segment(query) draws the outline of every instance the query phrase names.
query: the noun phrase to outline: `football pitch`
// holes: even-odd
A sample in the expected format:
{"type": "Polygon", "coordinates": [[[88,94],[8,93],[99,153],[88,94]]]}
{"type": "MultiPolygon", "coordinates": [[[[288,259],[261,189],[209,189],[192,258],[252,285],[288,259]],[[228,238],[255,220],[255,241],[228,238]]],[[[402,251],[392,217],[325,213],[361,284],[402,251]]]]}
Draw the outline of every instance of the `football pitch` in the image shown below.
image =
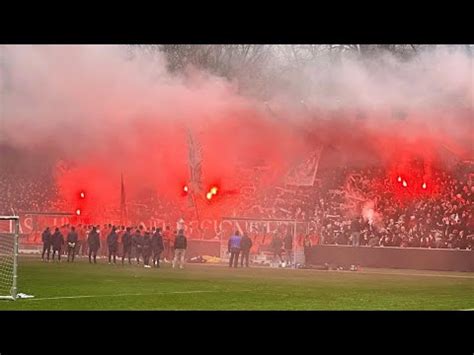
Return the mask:
{"type": "Polygon", "coordinates": [[[20,260],[18,284],[18,291],[36,297],[12,301],[0,300],[0,310],[459,310],[474,309],[474,273],[375,269],[356,271],[331,271],[280,269],[257,267],[246,269],[231,269],[224,265],[187,264],[185,270],[172,269],[170,264],[162,264],[161,268],[146,269],[141,265],[109,265],[103,258],[94,266],[81,257],[74,263],[43,263],[36,257],[22,256],[20,260]]]}

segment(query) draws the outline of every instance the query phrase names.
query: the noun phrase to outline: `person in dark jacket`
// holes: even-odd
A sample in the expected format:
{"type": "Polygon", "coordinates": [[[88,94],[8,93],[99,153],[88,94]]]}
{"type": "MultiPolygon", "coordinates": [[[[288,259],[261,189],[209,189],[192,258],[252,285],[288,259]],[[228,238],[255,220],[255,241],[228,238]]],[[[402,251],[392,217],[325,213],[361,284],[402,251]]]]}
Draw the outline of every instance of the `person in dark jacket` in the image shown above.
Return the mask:
{"type": "Polygon", "coordinates": [[[42,259],[44,262],[44,256],[46,252],[47,254],[47,260],[49,263],[50,257],[51,244],[51,240],[52,236],[51,235],[50,228],[48,227],[43,231],[42,236],[43,247],[42,254],[42,259]]]}
{"type": "Polygon", "coordinates": [[[250,250],[252,246],[252,242],[251,240],[245,232],[242,237],[240,245],[242,254],[241,257],[241,267],[243,267],[244,261],[245,259],[245,266],[249,268],[249,256],[250,250]]]}
{"type": "Polygon", "coordinates": [[[229,238],[228,245],[228,252],[230,253],[229,266],[230,267],[232,267],[237,268],[238,264],[238,260],[241,249],[241,241],[242,237],[240,235],[239,231],[237,230],[234,235],[229,238]]]}
{"type": "Polygon", "coordinates": [[[139,229],[138,228],[133,236],[132,241],[132,243],[135,251],[135,255],[137,260],[137,264],[141,263],[140,262],[140,257],[142,254],[142,237],[141,233],[139,229]]]}
{"type": "Polygon", "coordinates": [[[289,232],[284,239],[284,246],[286,258],[286,262],[289,266],[293,264],[293,237],[289,232]]]}
{"type": "Polygon", "coordinates": [[[89,234],[88,239],[89,259],[89,263],[91,263],[91,257],[93,254],[94,263],[96,263],[96,259],[97,253],[100,247],[100,237],[96,227],[94,226],[89,234]]]}
{"type": "Polygon", "coordinates": [[[61,259],[61,253],[62,247],[64,244],[64,238],[59,229],[60,228],[56,228],[54,233],[51,238],[52,242],[53,253],[52,258],[54,262],[54,260],[56,252],[58,253],[58,260],[60,263],[61,259]]]}
{"type": "Polygon", "coordinates": [[[69,262],[71,257],[71,261],[74,262],[74,260],[76,252],[76,247],[78,243],[78,234],[75,230],[75,226],[72,226],[70,232],[68,233],[67,240],[67,248],[68,246],[67,255],[67,262],[69,262]]]}
{"type": "Polygon", "coordinates": [[[160,266],[160,258],[162,251],[163,253],[164,247],[163,238],[161,232],[161,228],[157,228],[155,232],[152,237],[153,262],[153,265],[157,267],[158,269],[160,266]]]}
{"type": "Polygon", "coordinates": [[[108,254],[108,261],[110,265],[113,257],[113,262],[115,265],[116,261],[116,256],[118,248],[118,236],[116,232],[116,228],[114,225],[109,235],[107,236],[108,254]]]}
{"type": "Polygon", "coordinates": [[[149,262],[152,251],[152,248],[150,232],[146,231],[143,238],[142,243],[142,250],[144,262],[144,267],[146,268],[150,268],[149,262]]]}
{"type": "Polygon", "coordinates": [[[187,247],[187,240],[182,229],[181,228],[178,232],[177,236],[175,237],[174,248],[175,253],[172,266],[174,269],[176,265],[179,261],[179,268],[182,269],[184,268],[184,262],[185,254],[187,247]]]}
{"type": "Polygon", "coordinates": [[[131,260],[132,242],[131,228],[127,227],[125,232],[122,236],[122,241],[121,239],[123,249],[122,260],[122,264],[124,264],[124,260],[127,255],[128,257],[129,264],[131,264],[131,260]]]}

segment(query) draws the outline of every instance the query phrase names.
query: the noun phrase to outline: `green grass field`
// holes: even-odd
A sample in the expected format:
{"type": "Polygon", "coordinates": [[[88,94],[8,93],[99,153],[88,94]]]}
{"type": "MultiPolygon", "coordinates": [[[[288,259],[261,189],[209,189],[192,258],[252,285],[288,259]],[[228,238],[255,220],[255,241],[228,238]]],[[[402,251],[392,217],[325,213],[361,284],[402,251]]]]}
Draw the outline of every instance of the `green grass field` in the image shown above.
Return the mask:
{"type": "Polygon", "coordinates": [[[188,264],[184,270],[173,269],[166,263],[159,269],[146,269],[141,265],[108,265],[103,259],[96,265],[91,265],[82,258],[72,265],[65,262],[60,264],[44,263],[33,257],[21,257],[19,272],[19,292],[34,295],[34,299],[22,299],[15,301],[0,301],[0,310],[447,310],[474,309],[474,273],[456,273],[427,271],[374,269],[355,272],[347,271],[331,271],[274,269],[259,267],[247,269],[230,269],[226,266],[198,264],[188,264]]]}

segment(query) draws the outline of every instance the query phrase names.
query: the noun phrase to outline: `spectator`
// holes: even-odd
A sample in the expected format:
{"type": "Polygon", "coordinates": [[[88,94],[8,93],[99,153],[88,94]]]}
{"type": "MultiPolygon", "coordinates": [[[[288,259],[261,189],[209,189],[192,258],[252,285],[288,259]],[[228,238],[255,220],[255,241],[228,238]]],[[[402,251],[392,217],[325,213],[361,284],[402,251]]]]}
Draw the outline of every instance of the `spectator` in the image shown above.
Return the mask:
{"type": "Polygon", "coordinates": [[[252,242],[250,238],[248,237],[247,233],[244,233],[241,240],[241,254],[242,252],[241,259],[241,267],[243,267],[245,260],[245,266],[249,268],[249,257],[250,251],[252,247],[252,242]]]}
{"type": "Polygon", "coordinates": [[[230,267],[232,267],[237,268],[239,255],[241,250],[241,241],[242,239],[238,230],[234,233],[234,235],[229,238],[228,245],[228,252],[230,253],[229,266],[230,267]]]}
{"type": "Polygon", "coordinates": [[[181,228],[181,230],[179,230],[174,243],[175,254],[172,266],[174,269],[177,263],[179,263],[179,268],[182,269],[184,268],[184,262],[185,254],[187,247],[187,240],[185,236],[184,237],[184,232],[181,228]]]}

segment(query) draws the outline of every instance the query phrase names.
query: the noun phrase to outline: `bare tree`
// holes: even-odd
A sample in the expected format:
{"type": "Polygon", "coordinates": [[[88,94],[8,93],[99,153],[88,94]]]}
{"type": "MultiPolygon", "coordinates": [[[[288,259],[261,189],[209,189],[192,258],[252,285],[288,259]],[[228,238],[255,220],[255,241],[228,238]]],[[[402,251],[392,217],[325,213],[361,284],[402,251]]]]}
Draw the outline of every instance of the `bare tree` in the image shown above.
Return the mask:
{"type": "Polygon", "coordinates": [[[268,56],[268,52],[265,45],[161,45],[157,46],[139,46],[141,51],[148,54],[152,53],[161,52],[167,60],[169,71],[176,71],[182,70],[191,65],[217,75],[229,78],[242,71],[242,68],[250,69],[262,63],[268,56]]]}
{"type": "Polygon", "coordinates": [[[131,54],[139,52],[146,55],[163,55],[166,59],[168,69],[172,72],[183,72],[188,67],[195,67],[221,77],[236,81],[240,91],[263,97],[271,96],[271,92],[277,87],[287,87],[296,81],[312,80],[304,74],[306,67],[319,68],[326,71],[328,65],[332,65],[339,62],[345,57],[356,59],[364,61],[370,59],[376,60],[385,53],[389,53],[402,60],[411,60],[427,46],[388,44],[377,45],[357,44],[305,45],[262,45],[234,44],[232,45],[150,45],[130,46],[131,54]]]}
{"type": "Polygon", "coordinates": [[[359,46],[359,51],[361,55],[365,58],[371,57],[375,57],[384,53],[389,53],[402,60],[407,60],[411,59],[418,54],[418,52],[424,48],[425,46],[410,44],[403,45],[397,44],[370,45],[365,44],[359,46]]]}

